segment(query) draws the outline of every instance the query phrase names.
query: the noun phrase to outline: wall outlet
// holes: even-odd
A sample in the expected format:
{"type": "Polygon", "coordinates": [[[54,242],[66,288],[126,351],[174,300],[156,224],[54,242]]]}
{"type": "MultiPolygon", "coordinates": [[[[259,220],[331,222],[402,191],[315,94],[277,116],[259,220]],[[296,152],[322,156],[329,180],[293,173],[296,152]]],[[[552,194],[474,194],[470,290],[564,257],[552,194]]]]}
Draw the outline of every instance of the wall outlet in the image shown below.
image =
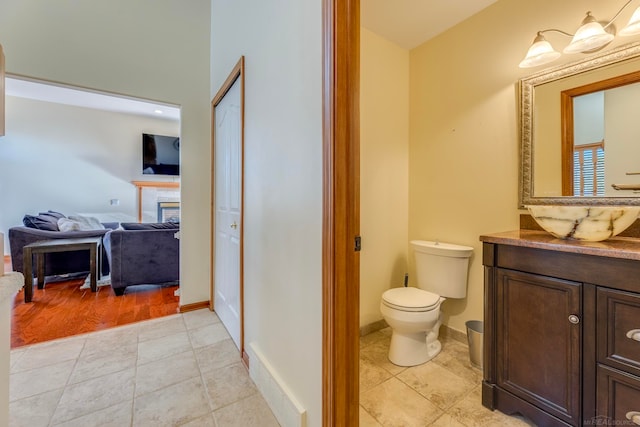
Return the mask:
{"type": "Polygon", "coordinates": [[[113,206],[119,206],[120,204],[120,199],[110,199],[110,205],[113,206]]]}

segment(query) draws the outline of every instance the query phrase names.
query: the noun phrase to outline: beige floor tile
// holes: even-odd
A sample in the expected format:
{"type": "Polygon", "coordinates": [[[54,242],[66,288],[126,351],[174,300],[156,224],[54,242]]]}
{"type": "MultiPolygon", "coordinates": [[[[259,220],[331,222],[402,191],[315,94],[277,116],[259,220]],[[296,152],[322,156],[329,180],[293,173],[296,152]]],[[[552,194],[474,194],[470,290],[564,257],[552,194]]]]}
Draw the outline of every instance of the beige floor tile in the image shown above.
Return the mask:
{"type": "Polygon", "coordinates": [[[385,340],[383,341],[379,341],[368,346],[360,350],[360,357],[366,359],[391,373],[391,374],[396,375],[405,370],[407,368],[395,365],[389,361],[388,356],[389,342],[385,340]]]}
{"type": "Polygon", "coordinates": [[[189,330],[189,336],[191,340],[191,343],[194,349],[205,347],[230,338],[230,336],[223,324],[220,322],[195,329],[189,330]]]}
{"type": "Polygon", "coordinates": [[[145,341],[138,344],[138,365],[140,365],[165,358],[170,356],[192,350],[190,341],[186,331],[145,341]]]}
{"type": "Polygon", "coordinates": [[[257,393],[258,391],[245,368],[240,362],[226,367],[213,370],[202,374],[204,380],[212,410],[223,407],[257,393]]]}
{"type": "Polygon", "coordinates": [[[178,383],[182,382],[188,379],[201,376],[193,351],[188,351],[170,357],[138,366],[136,374],[136,384],[135,395],[138,396],[178,383]]]}
{"type": "Polygon", "coordinates": [[[86,338],[76,338],[72,339],[66,339],[47,342],[30,346],[20,358],[13,366],[11,370],[12,373],[43,367],[66,361],[75,359],[78,357],[84,346],[86,338]]]}
{"type": "Polygon", "coordinates": [[[197,377],[136,398],[134,405],[134,426],[151,426],[155,427],[180,425],[206,415],[209,411],[205,390],[200,377],[197,377]]]}
{"type": "Polygon", "coordinates": [[[12,349],[10,352],[10,364],[11,370],[18,363],[21,358],[26,352],[28,349],[28,347],[18,347],[20,348],[12,349]]]}
{"type": "Polygon", "coordinates": [[[154,319],[153,321],[145,322],[139,326],[138,334],[138,338],[140,342],[151,340],[173,334],[181,333],[186,331],[186,326],[182,316],[178,314],[178,315],[171,316],[154,319]]]}
{"type": "Polygon", "coordinates": [[[421,365],[409,368],[398,375],[396,377],[425,397],[441,409],[445,410],[455,403],[461,398],[474,388],[477,384],[456,375],[447,369],[434,363],[428,362],[421,365]]]}
{"type": "Polygon", "coordinates": [[[63,423],[57,424],[52,427],[123,427],[130,426],[132,421],[132,401],[126,401],[121,403],[80,417],[63,423]]]}
{"type": "Polygon", "coordinates": [[[361,405],[359,408],[359,426],[362,427],[380,427],[381,425],[364,409],[361,405]]]}
{"type": "Polygon", "coordinates": [[[519,417],[510,417],[498,411],[492,411],[481,405],[481,386],[477,386],[473,391],[469,393],[466,397],[454,405],[447,411],[452,417],[468,427],[491,427],[495,426],[508,427],[513,427],[536,426],[519,417]]]}
{"type": "Polygon", "coordinates": [[[452,417],[452,416],[448,414],[444,414],[434,422],[431,425],[431,427],[467,427],[452,417]]]}
{"type": "Polygon", "coordinates": [[[461,377],[466,379],[471,382],[478,384],[482,381],[483,375],[482,370],[472,367],[469,360],[469,353],[468,346],[455,341],[449,341],[443,345],[443,349],[432,361],[437,364],[448,369],[448,370],[461,377]]]}
{"type": "Polygon", "coordinates": [[[49,425],[49,422],[54,413],[63,390],[63,388],[39,394],[34,396],[11,402],[9,406],[10,424],[11,427],[45,427],[49,425]]]}
{"type": "Polygon", "coordinates": [[[80,383],[68,386],[65,389],[52,419],[52,424],[57,424],[75,419],[110,407],[123,402],[132,400],[134,391],[135,367],[127,370],[114,373],[80,383]]]}
{"type": "Polygon", "coordinates": [[[103,355],[106,353],[112,353],[114,348],[117,348],[119,354],[137,354],[138,344],[138,327],[133,327],[127,324],[127,326],[99,332],[88,336],[83,350],[80,357],[93,357],[99,355],[103,355]]]}
{"type": "Polygon", "coordinates": [[[211,413],[204,416],[191,421],[181,425],[181,427],[216,427],[218,426],[214,418],[212,413],[211,413]]]}
{"type": "Polygon", "coordinates": [[[233,364],[241,361],[240,352],[231,339],[226,339],[208,346],[199,348],[195,352],[196,356],[201,372],[206,372],[233,364]]]}
{"type": "Polygon", "coordinates": [[[361,357],[359,363],[359,370],[360,392],[366,391],[392,377],[392,374],[388,371],[377,365],[367,359],[361,357]]]}
{"type": "Polygon", "coordinates": [[[250,426],[271,427],[277,427],[279,424],[261,395],[255,394],[251,396],[224,407],[214,412],[214,416],[218,427],[246,427],[250,426]]]}
{"type": "Polygon", "coordinates": [[[74,384],[112,373],[136,367],[137,355],[134,353],[127,353],[113,352],[113,348],[108,352],[82,357],[79,358],[76,364],[69,380],[69,384],[74,384]]]}
{"type": "Polygon", "coordinates": [[[372,344],[382,341],[387,341],[390,339],[388,334],[383,333],[383,332],[379,330],[374,332],[373,332],[364,336],[360,337],[360,347],[361,349],[372,344]]]}
{"type": "Polygon", "coordinates": [[[183,319],[188,330],[195,329],[217,323],[221,322],[216,314],[216,313],[206,308],[204,309],[187,312],[183,314],[183,319]]]}
{"type": "Polygon", "coordinates": [[[70,360],[52,365],[26,371],[15,373],[10,375],[10,401],[13,401],[64,387],[67,382],[76,362],[75,360],[70,360]]]}
{"type": "Polygon", "coordinates": [[[402,427],[422,427],[427,426],[441,415],[442,411],[414,390],[394,377],[361,394],[360,401],[361,406],[383,426],[402,427]]]}

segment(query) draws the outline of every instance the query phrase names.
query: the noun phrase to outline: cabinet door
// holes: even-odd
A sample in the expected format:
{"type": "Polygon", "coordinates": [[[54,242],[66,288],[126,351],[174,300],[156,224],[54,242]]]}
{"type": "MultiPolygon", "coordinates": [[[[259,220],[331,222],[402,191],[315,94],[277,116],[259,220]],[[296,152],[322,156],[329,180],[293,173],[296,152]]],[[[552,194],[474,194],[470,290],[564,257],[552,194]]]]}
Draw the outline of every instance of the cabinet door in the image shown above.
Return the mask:
{"type": "Polygon", "coordinates": [[[580,423],[581,403],[581,284],[573,282],[503,269],[498,269],[496,326],[497,336],[497,382],[500,387],[564,421],[576,426],[580,423]]]}
{"type": "Polygon", "coordinates": [[[602,288],[598,288],[597,295],[598,322],[597,326],[598,352],[598,361],[635,375],[640,376],[640,295],[631,293],[602,288]]]}
{"type": "Polygon", "coordinates": [[[600,425],[640,425],[640,378],[631,375],[599,364],[597,377],[598,387],[597,406],[598,404],[598,416],[594,419],[600,421],[600,425]]]}

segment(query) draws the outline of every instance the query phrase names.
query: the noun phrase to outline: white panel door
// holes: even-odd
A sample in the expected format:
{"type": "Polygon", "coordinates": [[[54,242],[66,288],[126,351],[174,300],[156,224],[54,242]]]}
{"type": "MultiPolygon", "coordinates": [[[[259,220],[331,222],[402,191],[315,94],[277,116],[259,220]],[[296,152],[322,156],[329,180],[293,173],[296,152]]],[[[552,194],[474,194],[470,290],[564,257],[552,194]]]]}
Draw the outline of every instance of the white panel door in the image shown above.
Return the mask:
{"type": "Polygon", "coordinates": [[[215,197],[215,282],[214,309],[231,336],[236,345],[240,350],[240,323],[241,319],[240,288],[240,234],[242,201],[241,180],[242,168],[241,137],[241,101],[240,82],[238,78],[215,108],[215,197]]]}

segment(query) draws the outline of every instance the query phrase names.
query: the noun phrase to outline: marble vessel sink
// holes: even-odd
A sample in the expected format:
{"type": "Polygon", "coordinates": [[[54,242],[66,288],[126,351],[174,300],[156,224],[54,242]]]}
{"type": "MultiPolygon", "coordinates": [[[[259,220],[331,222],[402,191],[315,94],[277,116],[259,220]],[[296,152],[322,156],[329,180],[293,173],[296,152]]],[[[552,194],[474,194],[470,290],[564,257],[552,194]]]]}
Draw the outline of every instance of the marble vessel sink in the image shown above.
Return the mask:
{"type": "Polygon", "coordinates": [[[640,206],[572,206],[550,205],[531,205],[526,207],[534,219],[544,230],[559,238],[589,241],[602,241],[617,235],[626,229],[637,219],[640,212],[640,206]]]}

